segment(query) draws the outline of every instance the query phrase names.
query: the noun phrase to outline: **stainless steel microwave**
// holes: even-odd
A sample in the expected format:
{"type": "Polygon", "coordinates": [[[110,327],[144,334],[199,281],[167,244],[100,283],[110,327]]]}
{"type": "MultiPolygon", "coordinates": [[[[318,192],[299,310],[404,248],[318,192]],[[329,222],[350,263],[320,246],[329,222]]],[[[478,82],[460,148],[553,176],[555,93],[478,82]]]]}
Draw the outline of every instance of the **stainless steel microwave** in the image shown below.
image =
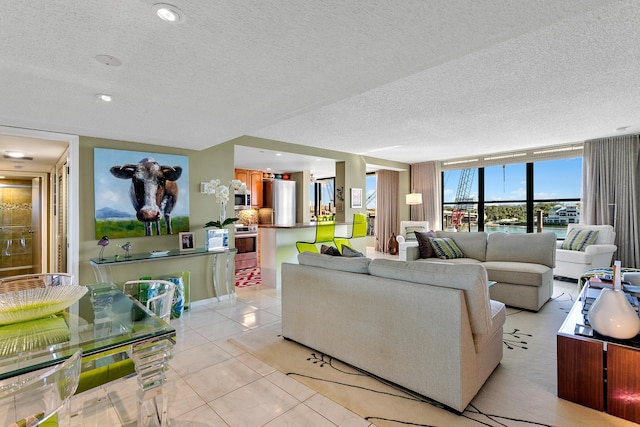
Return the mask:
{"type": "Polygon", "coordinates": [[[252,207],[251,206],[250,194],[236,193],[234,195],[234,203],[235,209],[240,209],[252,207]]]}

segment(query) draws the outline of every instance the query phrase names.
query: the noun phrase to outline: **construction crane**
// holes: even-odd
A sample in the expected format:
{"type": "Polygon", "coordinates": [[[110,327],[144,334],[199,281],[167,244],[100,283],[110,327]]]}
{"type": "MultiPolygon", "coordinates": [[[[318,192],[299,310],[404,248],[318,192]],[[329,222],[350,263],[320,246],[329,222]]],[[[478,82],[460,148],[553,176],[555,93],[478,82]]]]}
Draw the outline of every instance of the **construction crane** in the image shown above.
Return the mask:
{"type": "Polygon", "coordinates": [[[462,170],[455,198],[455,207],[452,212],[452,225],[457,230],[459,229],[465,216],[466,211],[468,216],[473,206],[473,204],[469,197],[471,192],[471,188],[476,169],[471,168],[462,170]]]}
{"type": "Polygon", "coordinates": [[[462,170],[455,198],[456,208],[459,210],[470,210],[469,207],[471,201],[469,198],[471,192],[471,188],[476,169],[475,168],[471,168],[462,170]]]}

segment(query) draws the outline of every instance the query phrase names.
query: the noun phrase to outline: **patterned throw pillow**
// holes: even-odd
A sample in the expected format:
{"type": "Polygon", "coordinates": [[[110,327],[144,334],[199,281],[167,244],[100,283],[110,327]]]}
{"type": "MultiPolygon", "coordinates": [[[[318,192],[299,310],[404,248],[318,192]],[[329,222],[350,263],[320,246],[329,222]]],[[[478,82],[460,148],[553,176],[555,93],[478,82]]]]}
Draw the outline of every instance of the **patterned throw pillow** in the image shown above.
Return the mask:
{"type": "Polygon", "coordinates": [[[597,238],[598,234],[598,230],[589,230],[572,228],[569,232],[567,236],[561,246],[561,249],[576,251],[584,251],[588,245],[594,244],[597,238]]]}
{"type": "Polygon", "coordinates": [[[441,259],[446,259],[465,258],[464,254],[451,238],[438,238],[430,237],[429,240],[434,251],[437,257],[441,259]]]}
{"type": "Polygon", "coordinates": [[[408,226],[410,227],[405,227],[405,233],[404,231],[405,241],[415,241],[417,240],[415,234],[416,231],[424,232],[428,230],[423,226],[408,226]]]}
{"type": "Polygon", "coordinates": [[[431,258],[435,257],[435,252],[429,240],[430,237],[436,237],[435,231],[431,230],[430,231],[424,232],[416,231],[414,232],[417,240],[420,254],[420,258],[424,259],[431,258]]]}

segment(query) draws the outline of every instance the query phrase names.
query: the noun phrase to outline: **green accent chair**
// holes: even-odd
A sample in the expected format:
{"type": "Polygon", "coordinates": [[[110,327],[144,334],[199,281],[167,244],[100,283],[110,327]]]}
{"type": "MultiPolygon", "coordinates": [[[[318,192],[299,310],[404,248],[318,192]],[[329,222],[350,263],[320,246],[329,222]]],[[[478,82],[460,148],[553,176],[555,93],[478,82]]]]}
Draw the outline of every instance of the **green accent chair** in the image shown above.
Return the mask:
{"type": "Polygon", "coordinates": [[[18,382],[0,385],[0,412],[2,425],[8,425],[12,423],[18,426],[36,425],[45,426],[58,426],[58,423],[66,425],[70,422],[69,411],[62,411],[66,408],[78,385],[80,374],[82,351],[78,350],[67,360],[43,372],[39,370],[38,375],[28,378],[21,377],[18,382]]]}
{"type": "Polygon", "coordinates": [[[335,237],[333,241],[338,250],[342,253],[342,246],[345,245],[351,247],[350,239],[366,237],[367,233],[368,225],[368,220],[367,215],[360,213],[355,213],[353,219],[353,223],[351,236],[347,237],[335,237]]]}
{"type": "Polygon", "coordinates": [[[315,229],[315,240],[312,242],[297,241],[296,246],[299,253],[306,252],[320,253],[317,246],[318,243],[328,243],[332,244],[335,236],[335,221],[317,221],[315,229]]]}

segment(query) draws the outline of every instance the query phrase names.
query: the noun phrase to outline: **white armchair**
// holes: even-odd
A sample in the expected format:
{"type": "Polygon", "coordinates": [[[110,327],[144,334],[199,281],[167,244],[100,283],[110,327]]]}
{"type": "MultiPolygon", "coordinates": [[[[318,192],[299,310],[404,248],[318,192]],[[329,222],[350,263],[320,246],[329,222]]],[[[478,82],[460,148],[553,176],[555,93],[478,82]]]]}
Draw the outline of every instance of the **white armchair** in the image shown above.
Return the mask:
{"type": "Polygon", "coordinates": [[[418,251],[418,243],[413,233],[416,231],[424,232],[429,231],[429,221],[401,221],[400,226],[400,230],[397,238],[399,249],[399,260],[415,259],[420,257],[419,256],[407,257],[407,251],[418,251]]]}
{"type": "Polygon", "coordinates": [[[614,242],[616,233],[611,225],[593,225],[569,224],[567,230],[567,236],[572,229],[598,230],[597,240],[592,244],[588,245],[583,251],[560,249],[564,241],[557,241],[556,258],[556,266],[554,269],[554,275],[568,278],[579,279],[585,271],[597,268],[610,267],[612,264],[613,255],[617,248],[614,242]]]}

